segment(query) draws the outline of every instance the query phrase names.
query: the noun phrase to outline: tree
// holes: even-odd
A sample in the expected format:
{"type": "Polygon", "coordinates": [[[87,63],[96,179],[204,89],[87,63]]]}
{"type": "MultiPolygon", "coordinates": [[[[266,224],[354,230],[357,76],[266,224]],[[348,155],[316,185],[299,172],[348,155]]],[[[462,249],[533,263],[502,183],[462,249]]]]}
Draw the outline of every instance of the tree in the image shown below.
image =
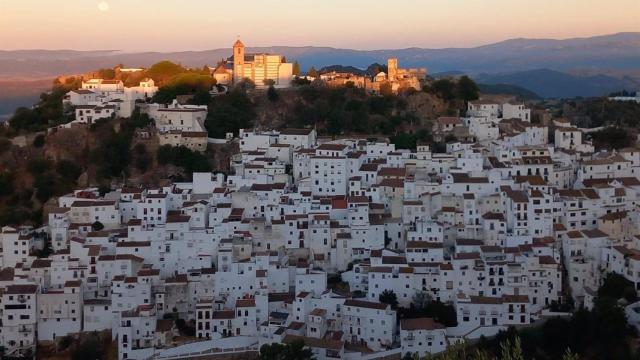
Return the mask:
{"type": "Polygon", "coordinates": [[[278,101],[279,99],[279,95],[277,91],[273,85],[270,85],[268,88],[267,93],[267,97],[269,100],[270,101],[274,103],[278,101]]]}
{"type": "Polygon", "coordinates": [[[69,347],[73,342],[73,338],[69,335],[66,335],[59,340],[58,345],[58,349],[59,351],[63,351],[69,347]]]}
{"type": "Polygon", "coordinates": [[[391,306],[392,309],[396,309],[398,307],[398,303],[397,296],[393,290],[386,289],[379,296],[379,300],[380,302],[391,306]]]}
{"type": "Polygon", "coordinates": [[[13,115],[9,120],[9,126],[16,130],[25,130],[32,131],[40,128],[44,125],[44,121],[38,112],[32,109],[24,107],[20,107],[15,111],[13,115]]]}
{"type": "Polygon", "coordinates": [[[315,359],[311,350],[307,347],[302,339],[297,339],[292,342],[287,344],[275,343],[263,345],[260,350],[259,360],[310,360],[315,359]]]}
{"type": "Polygon", "coordinates": [[[116,74],[115,70],[113,69],[108,68],[105,68],[98,70],[97,74],[99,78],[105,79],[106,80],[111,80],[115,78],[116,74]]]}
{"type": "Polygon", "coordinates": [[[432,298],[430,294],[425,291],[416,291],[413,296],[411,304],[418,310],[422,310],[427,308],[428,304],[432,301],[432,298]]]}
{"type": "Polygon", "coordinates": [[[90,360],[99,359],[103,359],[104,353],[101,348],[100,344],[97,338],[93,336],[82,341],[80,345],[71,353],[71,360],[81,360],[92,359],[90,360]]]}
{"type": "Polygon", "coordinates": [[[33,146],[37,148],[44,146],[45,142],[45,135],[41,134],[37,134],[39,135],[36,135],[33,141],[33,146]]]}
{"type": "Polygon", "coordinates": [[[519,337],[516,337],[513,342],[513,343],[508,339],[500,345],[500,355],[501,353],[500,360],[524,360],[524,357],[521,345],[521,341],[519,337]]]}
{"type": "Polygon", "coordinates": [[[603,129],[596,132],[591,133],[593,144],[596,149],[619,149],[630,146],[635,142],[635,140],[628,131],[620,127],[613,126],[611,127],[607,127],[603,129]]]}
{"type": "Polygon", "coordinates": [[[56,163],[56,171],[65,181],[75,182],[82,173],[82,168],[72,161],[64,159],[61,160],[56,163]]]}
{"type": "Polygon", "coordinates": [[[95,221],[91,226],[93,231],[100,231],[104,229],[104,225],[99,221],[95,221]]]}
{"type": "Polygon", "coordinates": [[[318,71],[313,66],[309,69],[308,74],[308,76],[315,78],[319,77],[318,76],[318,71]]]}
{"type": "Polygon", "coordinates": [[[475,100],[479,98],[479,89],[475,82],[470,78],[465,75],[460,77],[456,85],[456,93],[457,97],[465,101],[475,100]]]}
{"type": "Polygon", "coordinates": [[[146,75],[151,78],[155,81],[161,84],[175,76],[181,73],[185,73],[187,70],[183,67],[170,61],[161,61],[154,64],[147,70],[146,75]]]}
{"type": "Polygon", "coordinates": [[[635,302],[637,298],[637,294],[633,282],[618,274],[612,272],[607,274],[602,284],[598,290],[598,297],[601,298],[608,297],[617,300],[624,297],[628,302],[635,302]]]}
{"type": "Polygon", "coordinates": [[[0,196],[4,196],[12,194],[15,191],[14,186],[14,177],[13,173],[8,170],[4,170],[4,171],[0,173],[0,196]]]}
{"type": "Polygon", "coordinates": [[[167,164],[171,164],[182,167],[184,169],[184,173],[189,176],[194,172],[204,172],[211,171],[211,168],[206,157],[200,153],[192,151],[185,146],[173,147],[169,145],[164,145],[159,148],[157,153],[158,163],[163,165],[167,164]]]}
{"type": "Polygon", "coordinates": [[[209,90],[201,89],[194,94],[192,99],[188,102],[192,105],[206,105],[210,102],[211,98],[211,96],[209,90]]]}
{"type": "Polygon", "coordinates": [[[297,76],[301,75],[300,74],[300,64],[296,60],[293,64],[292,71],[292,75],[297,76]]]}
{"type": "Polygon", "coordinates": [[[447,79],[441,79],[433,82],[431,86],[430,91],[431,92],[440,98],[448,102],[455,99],[455,92],[456,86],[451,80],[447,79]]]}
{"type": "Polygon", "coordinates": [[[165,80],[165,82],[159,89],[153,97],[152,101],[162,103],[170,103],[179,95],[193,95],[198,105],[202,105],[208,103],[209,96],[207,96],[212,86],[216,84],[215,79],[208,75],[204,75],[197,73],[188,73],[179,73],[165,80]]]}
{"type": "Polygon", "coordinates": [[[232,91],[226,94],[212,98],[210,104],[210,108],[216,111],[209,111],[208,115],[205,121],[205,125],[211,137],[220,138],[224,138],[227,132],[232,132],[237,134],[239,129],[250,127],[256,116],[255,106],[246,93],[239,88],[234,88],[232,91]]]}
{"type": "Polygon", "coordinates": [[[580,358],[577,354],[572,352],[568,347],[562,357],[562,360],[580,360],[580,358]]]}

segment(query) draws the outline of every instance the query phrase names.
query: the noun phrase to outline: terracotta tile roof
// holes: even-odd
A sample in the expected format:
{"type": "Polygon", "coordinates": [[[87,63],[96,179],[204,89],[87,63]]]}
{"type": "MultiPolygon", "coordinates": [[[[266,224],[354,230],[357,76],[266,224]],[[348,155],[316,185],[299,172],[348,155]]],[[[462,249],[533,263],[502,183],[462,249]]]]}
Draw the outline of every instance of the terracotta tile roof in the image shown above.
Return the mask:
{"type": "Polygon", "coordinates": [[[401,319],[400,324],[401,329],[410,331],[417,330],[428,330],[445,329],[444,325],[439,323],[432,318],[414,318],[412,319],[401,319]]]}

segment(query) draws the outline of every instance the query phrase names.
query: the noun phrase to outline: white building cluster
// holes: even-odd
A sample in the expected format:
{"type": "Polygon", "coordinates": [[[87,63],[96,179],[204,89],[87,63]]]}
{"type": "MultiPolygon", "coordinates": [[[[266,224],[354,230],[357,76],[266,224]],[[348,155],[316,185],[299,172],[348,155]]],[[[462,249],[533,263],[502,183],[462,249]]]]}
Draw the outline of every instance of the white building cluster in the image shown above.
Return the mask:
{"type": "MultiPolygon", "coordinates": [[[[589,305],[605,271],[617,272],[640,287],[640,244],[638,212],[640,149],[594,154],[582,139],[580,129],[556,126],[555,143],[548,143],[548,128],[530,123],[529,110],[520,105],[471,103],[467,118],[438,121],[442,126],[466,126],[477,142],[458,141],[447,143],[446,153],[432,153],[428,146],[418,146],[417,151],[399,150],[388,142],[353,139],[322,141],[313,129],[287,129],[279,131],[240,130],[239,153],[232,160],[232,176],[193,173],[193,180],[154,188],[119,188],[101,197],[96,189],[83,189],[59,198],[43,229],[3,227],[2,231],[1,314],[0,344],[10,352],[25,351],[37,343],[84,331],[110,330],[117,342],[119,359],[158,359],[169,352],[178,357],[225,346],[254,350],[266,343],[303,340],[319,359],[345,358],[436,353],[457,339],[492,335],[510,326],[528,325],[549,315],[551,306],[564,302],[562,287],[568,287],[575,303],[589,305]],[[443,324],[431,318],[398,319],[397,311],[379,299],[392,290],[400,307],[408,308],[412,303],[440,301],[455,308],[457,324],[443,324]],[[185,320],[200,341],[173,349],[174,316],[185,320]],[[50,238],[54,253],[46,258],[35,258],[32,251],[42,245],[42,231],[50,238]]],[[[182,131],[201,125],[199,108],[149,109],[159,128],[182,131]]]]}
{"type": "Polygon", "coordinates": [[[91,79],[87,81],[83,81],[80,88],[69,92],[65,96],[63,100],[63,105],[67,108],[71,107],[74,112],[75,118],[71,123],[91,124],[98,120],[106,118],[117,117],[127,118],[131,116],[135,108],[136,101],[149,99],[156,93],[158,89],[152,79],[143,79],[138,86],[130,87],[125,87],[121,80],[91,79]]]}

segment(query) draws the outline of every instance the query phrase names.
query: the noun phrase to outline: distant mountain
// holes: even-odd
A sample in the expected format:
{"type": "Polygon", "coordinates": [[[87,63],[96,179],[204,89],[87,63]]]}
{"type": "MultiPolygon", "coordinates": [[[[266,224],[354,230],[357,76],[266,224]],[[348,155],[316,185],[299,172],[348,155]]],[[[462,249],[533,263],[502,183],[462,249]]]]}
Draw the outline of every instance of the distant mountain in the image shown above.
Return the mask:
{"type": "Polygon", "coordinates": [[[487,84],[479,83],[478,86],[482,94],[501,94],[512,95],[516,96],[521,99],[526,100],[536,100],[541,98],[538,94],[526,89],[515,85],[505,84],[487,84]]]}
{"type": "Polygon", "coordinates": [[[567,98],[579,96],[585,97],[600,96],[605,96],[614,91],[618,91],[624,89],[640,89],[640,81],[631,77],[620,78],[607,75],[594,75],[580,76],[562,72],[546,69],[532,70],[501,74],[480,74],[474,77],[477,82],[485,84],[504,84],[517,86],[526,89],[546,98],[567,98]]]}
{"type": "Polygon", "coordinates": [[[454,77],[458,77],[466,74],[464,73],[466,72],[455,70],[449,70],[451,71],[446,71],[435,73],[431,73],[428,75],[435,79],[447,78],[454,77]]]}
{"type": "Polygon", "coordinates": [[[329,66],[325,66],[318,70],[319,73],[322,74],[333,72],[344,73],[350,73],[358,75],[362,75],[366,73],[366,70],[361,69],[351,66],[335,65],[331,65],[329,66]]]}
{"type": "MultiPolygon", "coordinates": [[[[631,69],[640,67],[640,32],[561,40],[543,39],[514,39],[478,47],[433,49],[415,48],[376,50],[370,51],[307,46],[303,47],[249,47],[248,52],[267,52],[283,54],[290,60],[297,60],[305,70],[313,66],[317,69],[335,64],[354,67],[362,69],[373,63],[385,64],[388,57],[398,57],[401,67],[427,67],[431,73],[455,70],[470,73],[482,73],[512,72],[545,68],[561,71],[578,68],[631,69]]],[[[57,50],[53,51],[41,50],[0,51],[0,78],[14,77],[42,77],[86,72],[101,67],[112,67],[120,62],[128,66],[148,66],[158,61],[167,59],[191,66],[213,65],[218,61],[231,55],[230,48],[202,51],[128,53],[110,50],[90,51],[57,50]]]]}
{"type": "MultiPolygon", "coordinates": [[[[561,40],[543,39],[514,39],[472,48],[454,48],[432,49],[417,48],[374,50],[369,51],[308,46],[302,47],[248,47],[247,52],[265,52],[282,54],[290,61],[297,60],[304,71],[313,66],[317,69],[349,69],[354,72],[366,71],[370,73],[384,69],[384,65],[366,68],[372,64],[385,64],[389,56],[398,58],[400,67],[426,67],[430,74],[441,76],[454,76],[468,74],[475,77],[479,82],[490,85],[502,84],[519,86],[544,97],[596,96],[623,89],[640,91],[640,32],[561,40]]],[[[83,51],[69,50],[34,50],[0,51],[0,115],[18,103],[23,104],[35,95],[31,94],[17,98],[6,91],[6,84],[2,84],[1,80],[20,80],[49,79],[59,75],[79,74],[121,64],[130,67],[149,66],[161,60],[169,60],[180,63],[185,66],[200,67],[206,64],[213,65],[231,55],[231,47],[204,51],[162,52],[150,52],[130,53],[113,50],[83,51]]],[[[33,84],[25,83],[24,87],[35,88],[33,84]]]]}
{"type": "Polygon", "coordinates": [[[366,67],[365,69],[357,68],[353,66],[333,65],[322,67],[319,71],[320,74],[336,71],[335,72],[353,73],[351,74],[362,75],[374,76],[381,72],[387,72],[387,65],[383,65],[378,63],[373,63],[366,67]]]}

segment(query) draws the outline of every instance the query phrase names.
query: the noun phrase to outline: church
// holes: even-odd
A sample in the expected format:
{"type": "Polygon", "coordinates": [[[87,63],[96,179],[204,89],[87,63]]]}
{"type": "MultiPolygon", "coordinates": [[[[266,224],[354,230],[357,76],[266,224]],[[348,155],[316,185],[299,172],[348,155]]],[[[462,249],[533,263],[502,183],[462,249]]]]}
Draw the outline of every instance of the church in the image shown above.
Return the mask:
{"type": "Polygon", "coordinates": [[[244,44],[238,39],[233,46],[233,54],[225,63],[221,64],[213,71],[213,75],[219,84],[226,85],[235,84],[245,79],[251,80],[256,86],[256,88],[265,88],[272,84],[277,88],[285,88],[291,85],[293,69],[293,64],[286,62],[285,56],[265,53],[247,53],[244,44]]]}

